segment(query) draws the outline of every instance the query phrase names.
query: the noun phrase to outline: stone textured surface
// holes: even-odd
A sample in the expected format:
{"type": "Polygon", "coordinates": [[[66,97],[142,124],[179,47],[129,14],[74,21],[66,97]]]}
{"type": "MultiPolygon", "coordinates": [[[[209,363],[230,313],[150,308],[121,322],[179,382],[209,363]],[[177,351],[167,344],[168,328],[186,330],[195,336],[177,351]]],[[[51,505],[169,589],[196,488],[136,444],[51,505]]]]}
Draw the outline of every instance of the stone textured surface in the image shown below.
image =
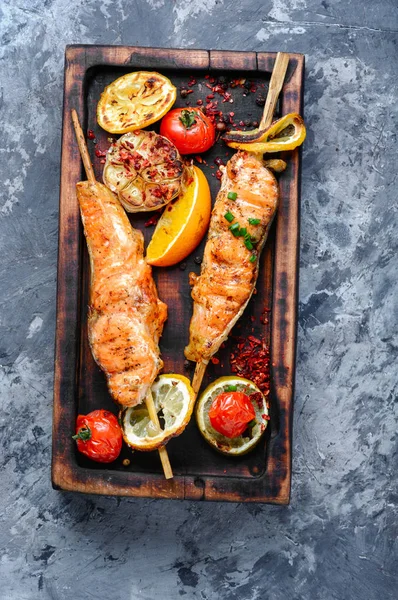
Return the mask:
{"type": "Polygon", "coordinates": [[[305,600],[385,600],[397,598],[397,376],[398,337],[397,280],[397,55],[398,23],[396,1],[262,0],[134,0],[1,0],[0,5],[0,104],[2,116],[0,225],[1,229],[0,361],[2,472],[0,530],[0,598],[6,600],[110,598],[116,600],[163,598],[305,600]],[[49,476],[56,275],[58,191],[64,46],[68,43],[100,43],[304,52],[307,58],[305,108],[308,136],[303,155],[300,315],[294,433],[293,490],[290,507],[99,498],[57,493],[51,489],[49,476]]]}

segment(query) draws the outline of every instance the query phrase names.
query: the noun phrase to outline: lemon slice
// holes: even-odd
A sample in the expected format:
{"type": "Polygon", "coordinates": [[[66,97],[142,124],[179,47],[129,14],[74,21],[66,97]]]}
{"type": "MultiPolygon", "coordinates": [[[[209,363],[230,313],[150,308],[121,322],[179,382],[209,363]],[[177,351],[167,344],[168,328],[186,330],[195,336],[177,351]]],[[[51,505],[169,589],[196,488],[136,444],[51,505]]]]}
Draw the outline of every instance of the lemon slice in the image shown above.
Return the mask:
{"type": "Polygon", "coordinates": [[[184,376],[171,374],[162,374],[155,382],[152,387],[152,395],[161,426],[160,432],[150,419],[146,406],[142,404],[121,411],[120,418],[124,440],[132,448],[143,451],[151,451],[165,445],[171,438],[181,434],[190,420],[195,400],[195,395],[188,379],[184,376]]]}
{"type": "Polygon", "coordinates": [[[157,225],[147,250],[147,262],[152,265],[159,266],[171,266],[186,258],[199,244],[206,232],[209,224],[211,211],[211,196],[208,182],[202,171],[197,166],[188,168],[185,178],[186,182],[177,199],[166,207],[157,225]]]}
{"type": "Polygon", "coordinates": [[[138,71],[127,74],[115,80],[104,89],[97,106],[97,121],[102,128],[111,133],[118,134],[129,132],[146,127],[160,119],[169,111],[176,99],[176,88],[167,77],[155,72],[138,71]]]}
{"type": "Polygon", "coordinates": [[[258,387],[252,382],[243,378],[232,376],[226,376],[218,379],[209,385],[203,392],[198,401],[195,411],[197,424],[201,433],[206,441],[215,449],[220,452],[232,456],[239,456],[245,454],[254,448],[259,441],[267,426],[268,422],[268,409],[265,397],[258,387]],[[235,438],[228,438],[221,434],[212,427],[209,417],[209,411],[213,401],[220,393],[234,391],[242,392],[248,395],[252,403],[256,416],[253,424],[249,424],[248,428],[242,435],[235,438]]]}

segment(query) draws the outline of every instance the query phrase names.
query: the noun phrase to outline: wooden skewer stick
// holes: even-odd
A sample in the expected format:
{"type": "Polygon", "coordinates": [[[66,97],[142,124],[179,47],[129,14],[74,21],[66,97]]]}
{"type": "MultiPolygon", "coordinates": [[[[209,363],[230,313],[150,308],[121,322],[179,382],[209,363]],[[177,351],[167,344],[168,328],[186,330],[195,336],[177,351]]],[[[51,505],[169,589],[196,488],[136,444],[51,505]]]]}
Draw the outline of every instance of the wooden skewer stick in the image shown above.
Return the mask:
{"type": "MultiPolygon", "coordinates": [[[[72,109],[71,114],[79,149],[86,173],[88,179],[90,183],[97,184],[84,135],[76,111],[72,109]]],[[[148,411],[151,420],[160,432],[160,425],[153,399],[151,391],[150,390],[145,400],[148,411]]],[[[168,454],[166,448],[163,447],[159,449],[159,453],[164,473],[166,479],[172,478],[173,474],[169,460],[168,454]]]]}
{"type": "Polygon", "coordinates": [[[269,128],[272,122],[273,116],[279,95],[283,85],[289,61],[289,54],[280,52],[277,55],[272,73],[266,100],[262,116],[258,130],[262,131],[269,128]]]}
{"type": "Polygon", "coordinates": [[[197,363],[196,364],[195,370],[192,382],[192,387],[195,393],[196,397],[198,393],[199,392],[204,375],[208,364],[208,361],[201,361],[197,363]]]}
{"type": "MultiPolygon", "coordinates": [[[[164,473],[166,479],[170,479],[173,478],[173,474],[168,455],[167,451],[165,446],[158,449],[164,473]]],[[[150,390],[145,400],[145,401],[151,421],[156,425],[160,432],[160,424],[154,403],[151,391],[150,390]]]]}
{"type": "Polygon", "coordinates": [[[81,157],[83,162],[87,177],[90,183],[96,183],[95,175],[93,169],[84,135],[82,130],[76,110],[72,108],[71,114],[77,140],[81,157]]]}
{"type": "MultiPolygon", "coordinates": [[[[269,128],[272,122],[273,116],[278,98],[283,85],[289,61],[289,54],[280,52],[277,55],[272,73],[266,100],[260,124],[258,130],[262,131],[269,128]]],[[[196,396],[200,389],[202,382],[208,363],[208,361],[201,361],[196,364],[196,366],[192,382],[192,387],[196,396]]]]}

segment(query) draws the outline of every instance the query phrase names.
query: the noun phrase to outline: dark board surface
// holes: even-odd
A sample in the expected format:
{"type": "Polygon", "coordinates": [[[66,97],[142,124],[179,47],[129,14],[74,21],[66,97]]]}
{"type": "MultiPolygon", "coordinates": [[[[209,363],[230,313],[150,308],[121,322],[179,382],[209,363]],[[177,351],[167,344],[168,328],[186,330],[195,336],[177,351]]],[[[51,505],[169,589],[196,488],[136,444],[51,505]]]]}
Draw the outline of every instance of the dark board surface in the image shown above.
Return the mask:
{"type": "MultiPolygon", "coordinates": [[[[125,447],[120,458],[106,469],[78,455],[70,438],[76,414],[102,407],[117,411],[107,391],[104,376],[94,362],[87,341],[86,317],[88,285],[88,259],[74,192],[75,183],[84,177],[70,122],[70,108],[77,108],[86,129],[94,132],[96,140],[88,143],[97,178],[101,180],[102,166],[100,153],[109,147],[109,135],[96,125],[96,105],[103,88],[117,77],[134,69],[157,70],[168,76],[178,88],[187,84],[192,74],[196,81],[193,93],[183,100],[178,93],[176,106],[194,105],[208,94],[208,76],[216,78],[222,73],[230,80],[243,78],[252,81],[257,93],[246,94],[241,86],[231,89],[233,103],[219,103],[219,108],[237,123],[247,120],[260,121],[262,109],[254,102],[258,92],[266,92],[275,55],[231,52],[181,51],[135,48],[74,46],[67,50],[66,65],[60,211],[60,233],[58,283],[58,307],[54,409],[53,484],[62,489],[110,494],[168,497],[288,502],[290,489],[292,395],[294,378],[297,282],[297,258],[299,214],[299,151],[287,154],[288,170],[280,177],[281,199],[279,213],[262,256],[257,291],[222,351],[218,354],[219,364],[209,366],[203,385],[221,375],[230,374],[229,356],[238,336],[262,336],[271,348],[272,380],[270,425],[262,441],[253,452],[236,460],[215,453],[202,439],[193,420],[181,436],[171,441],[167,446],[175,477],[172,482],[164,481],[157,453],[133,453],[125,447]],[[263,323],[264,309],[271,310],[272,319],[263,323]],[[123,467],[122,459],[131,458],[130,467],[123,467]]],[[[200,272],[199,260],[203,252],[204,241],[180,266],[153,270],[160,297],[169,305],[169,315],[160,344],[166,372],[183,373],[191,378],[194,364],[184,361],[183,349],[188,340],[188,328],[192,307],[188,277],[190,271],[200,272]]],[[[301,110],[303,57],[294,54],[291,59],[286,81],[277,109],[277,115],[301,110]]],[[[219,188],[215,158],[226,162],[233,152],[220,141],[204,156],[200,165],[210,183],[213,201],[219,188]]],[[[154,228],[144,226],[151,214],[131,215],[132,224],[143,231],[147,243],[154,228]]]]}

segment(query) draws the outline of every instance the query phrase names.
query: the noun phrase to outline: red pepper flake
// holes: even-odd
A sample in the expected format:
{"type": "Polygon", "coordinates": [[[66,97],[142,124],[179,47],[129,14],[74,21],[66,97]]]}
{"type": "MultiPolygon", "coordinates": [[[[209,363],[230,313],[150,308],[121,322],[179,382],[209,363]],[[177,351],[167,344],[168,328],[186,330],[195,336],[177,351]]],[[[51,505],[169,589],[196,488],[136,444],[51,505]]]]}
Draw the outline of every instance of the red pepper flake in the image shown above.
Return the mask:
{"type": "Polygon", "coordinates": [[[145,227],[154,226],[152,225],[157,225],[158,222],[162,211],[156,211],[144,224],[145,227]]]}
{"type": "Polygon", "coordinates": [[[209,79],[210,83],[214,83],[215,82],[215,78],[214,77],[210,77],[209,79]]]}
{"type": "Polygon", "coordinates": [[[195,155],[195,159],[201,164],[203,163],[203,158],[199,155],[195,155]]]}
{"type": "Polygon", "coordinates": [[[216,357],[212,357],[211,360],[212,364],[216,365],[220,363],[219,359],[216,357]]]}
{"type": "Polygon", "coordinates": [[[221,158],[220,157],[216,157],[214,160],[214,163],[219,166],[225,164],[221,158]]]}
{"type": "Polygon", "coordinates": [[[199,106],[203,105],[203,100],[199,99],[196,101],[197,106],[198,105],[199,106]]]}
{"type": "Polygon", "coordinates": [[[188,86],[191,87],[195,85],[196,85],[197,81],[192,76],[189,82],[188,81],[188,86]]]}
{"type": "Polygon", "coordinates": [[[106,156],[106,152],[105,151],[101,151],[101,150],[97,148],[95,151],[95,155],[98,157],[104,157],[106,156]]]}
{"type": "Polygon", "coordinates": [[[88,134],[87,135],[88,139],[93,140],[95,139],[95,135],[93,131],[93,130],[89,129],[91,130],[88,130],[88,134]]]}
{"type": "Polygon", "coordinates": [[[212,87],[212,91],[221,95],[222,96],[224,96],[226,92],[225,91],[223,87],[221,85],[217,84],[216,86],[212,87]]]}
{"type": "Polygon", "coordinates": [[[206,100],[211,100],[215,98],[214,94],[210,94],[206,96],[206,100]]]}
{"type": "Polygon", "coordinates": [[[235,347],[233,347],[230,356],[231,371],[237,375],[248,379],[254,382],[264,394],[268,394],[270,387],[270,354],[269,349],[264,340],[256,337],[253,334],[245,338],[240,337],[236,339],[235,347]]]}
{"type": "Polygon", "coordinates": [[[223,103],[228,102],[233,103],[232,95],[228,92],[224,92],[223,103]]]}
{"type": "Polygon", "coordinates": [[[221,180],[222,176],[222,172],[219,170],[217,170],[215,175],[218,180],[221,180]]]}
{"type": "Polygon", "coordinates": [[[211,84],[206,83],[205,86],[211,90],[213,91],[213,86],[209,85],[211,84]]]}
{"type": "Polygon", "coordinates": [[[206,78],[204,79],[209,79],[210,77],[209,73],[208,75],[207,73],[204,77],[206,78]]]}

